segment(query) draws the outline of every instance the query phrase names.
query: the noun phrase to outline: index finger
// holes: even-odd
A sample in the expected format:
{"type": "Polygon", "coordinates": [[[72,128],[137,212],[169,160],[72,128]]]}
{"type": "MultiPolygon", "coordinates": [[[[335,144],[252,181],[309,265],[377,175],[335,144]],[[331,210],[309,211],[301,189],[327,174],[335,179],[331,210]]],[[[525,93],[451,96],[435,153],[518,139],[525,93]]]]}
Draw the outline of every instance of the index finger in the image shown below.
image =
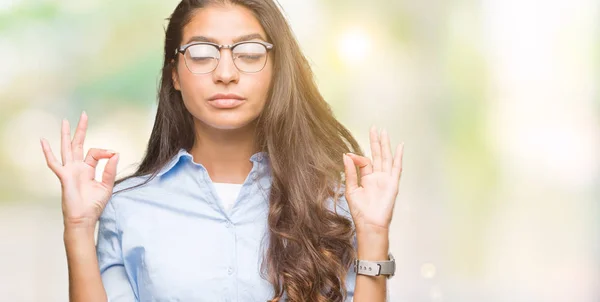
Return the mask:
{"type": "Polygon", "coordinates": [[[116,152],[112,150],[103,149],[95,148],[91,148],[88,152],[86,157],[84,161],[86,164],[95,169],[98,163],[101,159],[106,159],[111,158],[114,154],[115,156],[116,152]]]}

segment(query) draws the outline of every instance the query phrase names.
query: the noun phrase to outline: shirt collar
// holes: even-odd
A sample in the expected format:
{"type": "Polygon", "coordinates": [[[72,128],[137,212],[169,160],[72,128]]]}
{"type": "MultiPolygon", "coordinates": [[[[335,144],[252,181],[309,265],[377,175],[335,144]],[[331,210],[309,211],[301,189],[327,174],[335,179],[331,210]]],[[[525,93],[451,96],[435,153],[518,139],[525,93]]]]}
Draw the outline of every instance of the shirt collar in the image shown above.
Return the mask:
{"type": "MultiPolygon", "coordinates": [[[[159,172],[157,175],[159,177],[173,169],[178,162],[183,159],[193,162],[193,157],[188,151],[183,148],[181,148],[176,155],[171,158],[159,172]]],[[[250,161],[255,162],[259,164],[265,164],[268,160],[267,152],[263,151],[259,152],[255,153],[250,157],[250,161]]]]}

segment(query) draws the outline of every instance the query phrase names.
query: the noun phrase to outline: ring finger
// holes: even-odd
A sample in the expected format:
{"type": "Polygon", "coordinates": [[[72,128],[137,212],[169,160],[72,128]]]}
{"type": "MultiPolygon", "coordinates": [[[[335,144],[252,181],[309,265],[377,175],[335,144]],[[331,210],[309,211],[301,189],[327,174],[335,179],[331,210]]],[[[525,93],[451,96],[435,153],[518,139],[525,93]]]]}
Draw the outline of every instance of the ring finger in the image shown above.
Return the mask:
{"type": "Polygon", "coordinates": [[[68,120],[64,119],[62,122],[61,137],[61,152],[62,162],[63,166],[73,161],[71,146],[70,128],[68,120]]]}

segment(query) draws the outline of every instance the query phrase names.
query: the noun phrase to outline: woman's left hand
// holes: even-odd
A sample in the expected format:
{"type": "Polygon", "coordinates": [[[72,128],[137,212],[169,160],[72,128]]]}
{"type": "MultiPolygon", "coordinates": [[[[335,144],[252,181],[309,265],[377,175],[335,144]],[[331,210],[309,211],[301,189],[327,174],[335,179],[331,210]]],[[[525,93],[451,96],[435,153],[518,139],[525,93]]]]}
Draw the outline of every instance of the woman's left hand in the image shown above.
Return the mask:
{"type": "Polygon", "coordinates": [[[368,232],[388,232],[392,217],[395,201],[397,196],[402,167],[403,143],[397,146],[395,156],[392,156],[388,132],[384,129],[379,136],[376,129],[373,125],[370,130],[370,142],[373,160],[365,157],[349,153],[343,155],[346,182],[345,194],[356,229],[357,233],[368,232]],[[359,166],[361,177],[361,187],[359,185],[355,166],[359,166]]]}

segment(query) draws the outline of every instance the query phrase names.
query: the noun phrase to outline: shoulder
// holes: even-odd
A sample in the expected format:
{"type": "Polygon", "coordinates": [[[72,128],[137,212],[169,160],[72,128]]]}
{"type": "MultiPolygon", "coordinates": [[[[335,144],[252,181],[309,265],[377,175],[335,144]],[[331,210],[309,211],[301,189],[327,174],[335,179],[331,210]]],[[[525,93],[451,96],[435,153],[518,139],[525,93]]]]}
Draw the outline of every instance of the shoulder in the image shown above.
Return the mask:
{"type": "Polygon", "coordinates": [[[109,201],[109,205],[113,207],[117,207],[122,201],[134,199],[145,192],[152,188],[155,184],[156,179],[151,179],[149,174],[145,176],[128,177],[114,186],[111,197],[109,201]]]}
{"type": "Polygon", "coordinates": [[[176,153],[165,163],[160,168],[154,175],[150,174],[139,176],[135,176],[125,177],[124,179],[114,186],[111,199],[118,201],[122,199],[130,199],[136,196],[143,195],[149,192],[157,193],[155,191],[166,184],[160,180],[166,174],[172,172],[177,172],[176,175],[181,175],[182,165],[181,166],[182,159],[189,164],[192,160],[191,154],[184,149],[181,149],[176,153]]]}
{"type": "Polygon", "coordinates": [[[120,221],[135,214],[139,208],[140,202],[146,200],[156,188],[153,188],[154,184],[154,180],[147,176],[128,177],[114,186],[111,196],[102,212],[102,213],[99,219],[101,223],[114,222],[120,221]]]}

